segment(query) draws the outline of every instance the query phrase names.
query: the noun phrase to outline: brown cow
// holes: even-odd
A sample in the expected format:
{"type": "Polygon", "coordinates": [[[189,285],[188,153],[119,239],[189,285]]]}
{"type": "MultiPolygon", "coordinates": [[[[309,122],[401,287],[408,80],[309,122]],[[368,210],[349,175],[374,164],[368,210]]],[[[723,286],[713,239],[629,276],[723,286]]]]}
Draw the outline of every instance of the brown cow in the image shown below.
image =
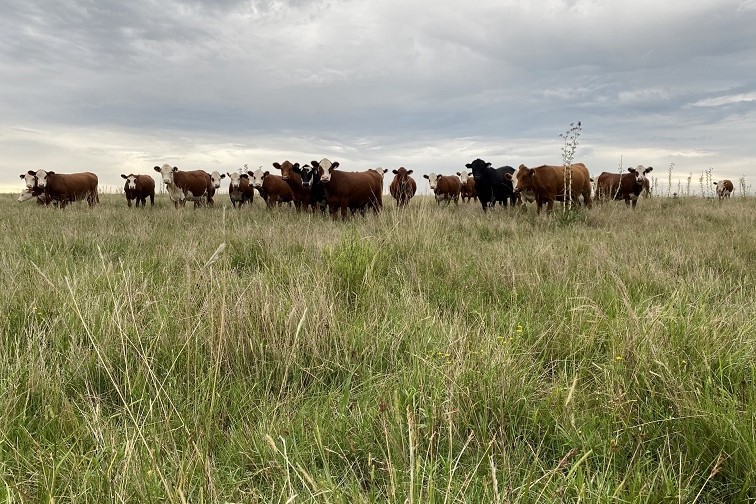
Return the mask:
{"type": "Polygon", "coordinates": [[[140,201],[145,208],[147,196],[150,198],[151,206],[154,206],[155,190],[155,183],[153,178],[148,175],[121,174],[121,177],[125,179],[124,191],[127,201],[128,208],[132,206],[132,201],[136,199],[136,207],[139,207],[140,201]]]}
{"type": "Polygon", "coordinates": [[[272,166],[281,171],[281,178],[290,186],[293,196],[293,200],[296,210],[299,211],[303,206],[306,211],[311,203],[310,188],[304,188],[301,175],[299,172],[300,164],[286,160],[282,163],[274,162],[272,166]]]}
{"type": "Polygon", "coordinates": [[[438,205],[442,201],[447,201],[449,204],[452,200],[457,206],[462,186],[459,176],[451,176],[437,175],[434,173],[422,176],[429,181],[430,188],[434,193],[438,205]]]}
{"type": "Polygon", "coordinates": [[[267,171],[263,172],[261,167],[254,171],[248,171],[247,173],[250,178],[250,183],[259,193],[266,202],[268,208],[270,209],[281,203],[293,202],[294,196],[292,190],[288,183],[280,176],[271,174],[267,171]]]}
{"type": "Polygon", "coordinates": [[[229,196],[232,203],[232,206],[236,208],[238,202],[238,207],[240,208],[247,202],[252,204],[254,196],[254,189],[250,182],[248,173],[231,173],[227,172],[226,174],[229,178],[229,196]]]}
{"type": "Polygon", "coordinates": [[[477,199],[477,193],[475,187],[475,180],[473,176],[469,173],[467,169],[464,169],[456,173],[460,177],[461,185],[461,190],[460,195],[463,202],[467,202],[477,199]]]}
{"type": "Polygon", "coordinates": [[[181,171],[176,167],[172,167],[166,163],[161,167],[155,165],[154,170],[160,173],[171,200],[177,209],[180,204],[183,208],[187,200],[193,201],[195,207],[199,206],[206,200],[208,205],[212,205],[212,195],[214,192],[211,180],[210,174],[202,170],[186,171],[181,171]]]}
{"type": "Polygon", "coordinates": [[[714,182],[714,185],[716,185],[716,192],[719,199],[721,200],[725,198],[729,198],[732,193],[734,189],[733,184],[731,180],[726,179],[718,182],[714,182]]]}
{"type": "Polygon", "coordinates": [[[623,199],[627,205],[632,204],[632,208],[635,208],[638,200],[644,190],[644,182],[647,182],[646,174],[654,169],[651,167],[646,168],[639,166],[636,168],[628,167],[628,173],[616,173],[602,172],[596,180],[596,195],[599,200],[612,199],[618,200],[623,199]]]}
{"type": "Polygon", "coordinates": [[[319,162],[311,161],[311,166],[318,170],[323,185],[330,214],[333,218],[337,218],[337,211],[341,211],[342,218],[346,218],[347,210],[364,212],[368,208],[377,213],[382,207],[382,186],[383,170],[371,169],[364,172],[346,172],[335,169],[340,165],[325,158],[319,162]]]}
{"type": "Polygon", "coordinates": [[[65,207],[69,202],[86,200],[89,206],[92,207],[99,202],[98,189],[98,177],[94,173],[88,172],[68,174],[58,174],[52,171],[48,171],[41,169],[36,172],[30,171],[27,173],[36,177],[36,186],[45,196],[46,200],[54,202],[58,202],[61,208],[65,207]]]}
{"type": "Polygon", "coordinates": [[[391,195],[396,201],[398,207],[402,207],[408,205],[411,198],[415,195],[417,188],[415,180],[410,176],[413,172],[413,170],[407,170],[403,166],[393,172],[395,176],[390,185],[389,191],[391,195]]]}
{"type": "MultiPolygon", "coordinates": [[[[531,190],[537,205],[537,214],[541,211],[543,204],[547,203],[547,212],[552,212],[554,200],[563,199],[565,187],[565,166],[544,165],[534,168],[528,168],[524,165],[520,165],[515,177],[516,181],[515,193],[519,194],[531,190]]],[[[590,176],[584,164],[580,163],[571,164],[571,189],[570,194],[572,201],[578,202],[578,198],[582,195],[585,205],[590,209],[592,205],[590,176]]]]}

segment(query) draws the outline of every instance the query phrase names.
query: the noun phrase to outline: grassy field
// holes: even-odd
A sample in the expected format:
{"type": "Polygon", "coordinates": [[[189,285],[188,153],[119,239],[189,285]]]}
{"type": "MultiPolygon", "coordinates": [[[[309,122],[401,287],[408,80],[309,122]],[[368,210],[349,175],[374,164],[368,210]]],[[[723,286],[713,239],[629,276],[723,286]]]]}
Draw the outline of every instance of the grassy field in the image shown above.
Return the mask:
{"type": "Polygon", "coordinates": [[[397,502],[745,502],[756,498],[756,198],[735,198],[722,204],[697,198],[642,200],[634,213],[619,202],[568,219],[498,210],[485,215],[477,204],[437,208],[430,198],[414,200],[404,213],[389,204],[383,214],[339,222],[287,209],[225,208],[173,210],[163,195],[154,209],[127,209],[123,196],[105,196],[94,211],[78,205],[62,211],[14,201],[14,195],[0,196],[0,237],[0,500],[4,502],[397,502]]]}

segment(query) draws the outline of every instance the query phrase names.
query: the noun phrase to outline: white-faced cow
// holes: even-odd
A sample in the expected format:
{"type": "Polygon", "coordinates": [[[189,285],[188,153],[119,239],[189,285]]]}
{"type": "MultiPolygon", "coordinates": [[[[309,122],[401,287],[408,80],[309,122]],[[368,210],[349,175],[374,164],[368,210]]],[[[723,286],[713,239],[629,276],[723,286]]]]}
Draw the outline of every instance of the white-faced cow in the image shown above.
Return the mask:
{"type": "Polygon", "coordinates": [[[155,190],[155,183],[153,178],[149,175],[140,175],[128,174],[130,175],[121,174],[121,177],[126,180],[124,187],[124,193],[126,197],[128,207],[132,207],[132,201],[136,200],[136,207],[139,207],[140,202],[145,208],[148,196],[152,207],[154,206],[155,190]]]}
{"type": "Polygon", "coordinates": [[[389,190],[391,195],[396,201],[398,207],[403,207],[408,205],[410,200],[415,195],[417,188],[415,180],[410,176],[413,172],[413,170],[408,170],[401,166],[399,169],[393,170],[395,176],[390,185],[389,190]]]}
{"type": "Polygon", "coordinates": [[[716,192],[719,199],[722,200],[726,198],[729,198],[733,191],[734,187],[732,181],[726,179],[718,182],[714,182],[714,185],[716,185],[716,192]]]}
{"type": "Polygon", "coordinates": [[[250,178],[250,184],[255,188],[266,203],[268,209],[270,209],[279,204],[292,202],[294,197],[290,186],[285,182],[281,176],[270,174],[270,171],[263,171],[261,167],[253,171],[246,172],[250,178]]]}
{"type": "Polygon", "coordinates": [[[459,177],[430,173],[422,176],[429,181],[429,187],[433,192],[438,205],[440,205],[441,201],[445,201],[449,204],[453,200],[456,206],[458,203],[462,185],[459,177]]]}
{"type": "Polygon", "coordinates": [[[89,172],[66,174],[59,174],[53,171],[48,171],[41,169],[34,172],[29,170],[28,174],[36,176],[36,186],[44,195],[46,200],[53,202],[57,202],[61,208],[72,202],[86,200],[89,206],[92,207],[99,202],[98,189],[98,177],[93,173],[89,172]]]}
{"type": "Polygon", "coordinates": [[[193,201],[195,207],[200,206],[205,201],[211,199],[212,182],[209,174],[202,170],[184,171],[180,170],[176,167],[172,167],[168,164],[165,164],[161,167],[155,165],[154,170],[160,173],[171,200],[178,209],[178,205],[185,206],[186,200],[193,201]]]}
{"type": "Polygon", "coordinates": [[[38,205],[46,205],[50,203],[50,201],[42,190],[37,186],[36,177],[31,171],[20,175],[20,178],[24,180],[25,188],[19,195],[17,201],[20,202],[26,201],[30,199],[36,198],[38,205]]]}
{"type": "Polygon", "coordinates": [[[616,173],[602,172],[596,180],[596,195],[599,200],[613,199],[616,200],[624,200],[627,205],[631,205],[635,209],[638,199],[644,190],[644,184],[649,183],[646,174],[652,171],[653,167],[644,168],[642,165],[636,168],[628,167],[628,173],[616,173]]]}
{"type": "Polygon", "coordinates": [[[555,166],[551,165],[545,165],[534,168],[528,168],[524,165],[520,165],[515,177],[516,181],[515,192],[520,193],[530,191],[534,195],[537,206],[537,214],[541,211],[543,204],[547,204],[547,211],[551,212],[555,200],[564,200],[565,188],[565,180],[571,179],[571,190],[569,195],[573,202],[578,203],[581,196],[586,207],[592,207],[590,175],[584,164],[576,163],[571,166],[571,176],[567,177],[565,173],[566,168],[562,165],[555,166]]]}
{"type": "Polygon", "coordinates": [[[463,202],[468,202],[477,199],[477,194],[475,186],[475,180],[471,173],[467,169],[463,169],[456,174],[460,177],[461,185],[462,183],[460,195],[463,202]]]}
{"type": "Polygon", "coordinates": [[[208,195],[207,202],[209,206],[214,206],[214,197],[216,192],[221,186],[222,179],[226,178],[226,174],[222,174],[218,171],[214,171],[209,174],[211,182],[211,188],[208,195]]]}
{"type": "Polygon", "coordinates": [[[359,211],[364,213],[365,209],[371,209],[376,213],[382,209],[382,183],[383,173],[373,169],[362,172],[346,172],[336,169],[340,164],[324,158],[320,162],[312,160],[311,166],[319,170],[320,180],[323,185],[330,215],[335,219],[339,210],[342,218],[346,218],[349,210],[353,212],[359,211]]]}
{"type": "Polygon", "coordinates": [[[248,173],[233,173],[227,172],[226,174],[229,178],[229,196],[233,207],[241,208],[244,204],[248,202],[252,204],[254,196],[254,189],[250,182],[248,173]]]}

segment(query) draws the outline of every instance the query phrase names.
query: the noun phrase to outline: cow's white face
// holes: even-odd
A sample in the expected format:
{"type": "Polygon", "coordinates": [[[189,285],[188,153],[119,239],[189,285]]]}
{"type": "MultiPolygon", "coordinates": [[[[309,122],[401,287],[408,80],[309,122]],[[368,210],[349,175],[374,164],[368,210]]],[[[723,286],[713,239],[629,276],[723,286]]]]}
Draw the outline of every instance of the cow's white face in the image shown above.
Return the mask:
{"type": "Polygon", "coordinates": [[[261,188],[262,186],[263,180],[269,172],[263,172],[261,167],[252,172],[253,171],[248,171],[249,180],[251,185],[255,188],[261,188]]]}
{"type": "Polygon", "coordinates": [[[229,177],[229,190],[239,190],[241,178],[241,174],[237,173],[228,173],[228,171],[226,175],[229,177]]]}
{"type": "Polygon", "coordinates": [[[137,176],[132,174],[128,175],[123,174],[120,176],[126,180],[125,187],[128,190],[136,190],[136,184],[137,176]]]}
{"type": "Polygon", "coordinates": [[[383,180],[384,176],[384,174],[389,170],[379,167],[375,168],[370,168],[369,171],[372,171],[378,174],[379,175],[381,180],[383,180]]]}
{"type": "Polygon", "coordinates": [[[638,185],[643,186],[649,183],[645,175],[654,169],[652,167],[646,168],[640,165],[636,168],[628,168],[628,171],[633,174],[638,185]]]}
{"type": "Polygon", "coordinates": [[[34,196],[32,192],[32,190],[27,188],[22,192],[20,194],[17,200],[19,202],[21,202],[34,198],[34,196]]]}
{"type": "Polygon", "coordinates": [[[221,174],[217,171],[215,171],[210,174],[212,186],[216,189],[220,188],[221,184],[221,180],[226,176],[225,174],[221,174]]]}
{"type": "Polygon", "coordinates": [[[320,168],[320,178],[321,182],[326,183],[330,181],[331,175],[331,171],[338,166],[338,162],[333,163],[329,160],[327,158],[323,158],[319,163],[312,163],[320,168]]]}
{"type": "Polygon", "coordinates": [[[435,192],[435,190],[437,186],[438,180],[441,176],[434,173],[431,173],[427,175],[423,175],[423,177],[427,179],[429,182],[429,184],[431,191],[435,192]]]}
{"type": "Polygon", "coordinates": [[[466,183],[470,172],[469,173],[467,169],[463,169],[459,172],[457,172],[457,174],[463,184],[466,183]]]}
{"type": "Polygon", "coordinates": [[[174,186],[174,180],[173,173],[179,169],[176,167],[172,167],[168,164],[165,164],[161,167],[155,166],[154,169],[161,174],[163,182],[166,186],[174,186]]]}
{"type": "Polygon", "coordinates": [[[47,181],[48,175],[54,174],[54,172],[49,172],[45,170],[41,169],[35,173],[36,183],[39,188],[44,189],[47,185],[47,181]]]}
{"type": "Polygon", "coordinates": [[[24,179],[24,183],[26,188],[26,191],[31,192],[34,188],[36,184],[36,178],[35,174],[27,172],[27,173],[20,175],[20,178],[24,179]]]}

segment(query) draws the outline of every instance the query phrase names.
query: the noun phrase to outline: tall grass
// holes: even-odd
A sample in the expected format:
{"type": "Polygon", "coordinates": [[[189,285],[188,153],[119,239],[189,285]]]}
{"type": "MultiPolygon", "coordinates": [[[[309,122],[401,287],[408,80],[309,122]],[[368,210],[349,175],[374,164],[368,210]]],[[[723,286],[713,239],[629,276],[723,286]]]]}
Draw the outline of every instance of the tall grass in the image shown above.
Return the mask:
{"type": "Polygon", "coordinates": [[[740,502],[756,498],[756,373],[753,362],[756,345],[756,199],[739,197],[716,206],[697,198],[652,198],[631,212],[624,204],[604,204],[568,222],[509,209],[484,214],[474,205],[438,209],[431,198],[418,198],[403,212],[389,205],[382,214],[343,222],[287,209],[268,211],[258,201],[250,208],[172,209],[162,197],[154,209],[128,209],[121,198],[105,196],[98,208],[43,209],[2,197],[0,231],[0,403],[0,500],[11,502],[152,502],[474,502],[615,501],[740,502]]]}

